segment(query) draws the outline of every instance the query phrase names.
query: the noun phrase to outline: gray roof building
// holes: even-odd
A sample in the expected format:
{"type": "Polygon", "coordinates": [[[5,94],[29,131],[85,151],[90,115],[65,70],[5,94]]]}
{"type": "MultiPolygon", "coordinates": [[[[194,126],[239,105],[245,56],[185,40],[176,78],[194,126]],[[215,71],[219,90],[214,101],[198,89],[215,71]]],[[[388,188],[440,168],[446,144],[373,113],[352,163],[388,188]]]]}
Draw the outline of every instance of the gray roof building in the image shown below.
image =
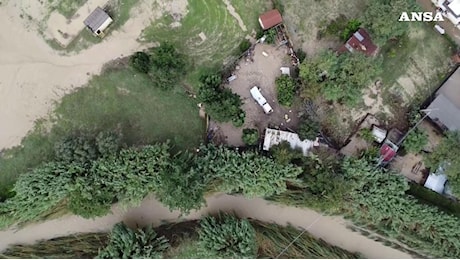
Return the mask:
{"type": "Polygon", "coordinates": [[[85,26],[91,30],[91,31],[97,35],[100,35],[108,26],[112,21],[111,17],[101,8],[97,7],[84,21],[85,26]]]}
{"type": "Polygon", "coordinates": [[[451,131],[460,130],[460,70],[458,67],[455,72],[447,79],[435,94],[435,98],[432,103],[428,107],[428,109],[432,109],[428,116],[431,120],[441,127],[442,129],[451,131]]]}

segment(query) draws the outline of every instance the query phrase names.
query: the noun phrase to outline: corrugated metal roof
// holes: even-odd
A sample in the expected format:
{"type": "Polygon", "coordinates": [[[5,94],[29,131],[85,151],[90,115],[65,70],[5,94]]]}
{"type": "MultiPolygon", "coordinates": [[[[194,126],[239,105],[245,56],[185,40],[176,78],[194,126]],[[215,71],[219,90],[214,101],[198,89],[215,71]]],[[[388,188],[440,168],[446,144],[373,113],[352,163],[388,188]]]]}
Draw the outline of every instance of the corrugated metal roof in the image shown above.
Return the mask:
{"type": "Polygon", "coordinates": [[[358,41],[362,42],[364,39],[364,38],[360,33],[358,30],[357,33],[356,31],[354,35],[358,40],[358,41]]]}
{"type": "Polygon", "coordinates": [[[109,16],[102,8],[98,7],[84,20],[85,27],[86,26],[91,30],[94,32],[108,19],[112,19],[109,16]]]}
{"type": "Polygon", "coordinates": [[[282,17],[280,13],[277,9],[273,9],[259,16],[259,22],[262,28],[265,30],[269,29],[283,22],[282,17]]]}

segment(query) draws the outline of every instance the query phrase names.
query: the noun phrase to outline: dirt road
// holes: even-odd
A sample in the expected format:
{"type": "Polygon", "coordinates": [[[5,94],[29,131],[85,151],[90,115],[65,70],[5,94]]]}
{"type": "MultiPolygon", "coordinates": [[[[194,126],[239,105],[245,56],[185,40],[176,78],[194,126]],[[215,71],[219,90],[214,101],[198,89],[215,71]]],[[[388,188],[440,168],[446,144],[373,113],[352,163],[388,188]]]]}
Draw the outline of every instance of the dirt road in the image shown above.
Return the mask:
{"type": "Polygon", "coordinates": [[[410,255],[385,246],[346,228],[346,221],[339,217],[323,216],[312,210],[281,206],[269,203],[262,199],[247,199],[240,197],[221,194],[207,198],[207,206],[184,217],[180,217],[179,212],[171,212],[154,198],[147,198],[140,206],[124,212],[117,208],[113,207],[113,214],[92,220],[88,220],[75,216],[66,216],[42,223],[32,224],[16,231],[12,230],[0,232],[0,251],[4,250],[9,244],[30,243],[42,239],[49,239],[60,236],[81,232],[91,232],[108,230],[116,223],[122,221],[133,227],[137,224],[142,225],[150,224],[159,225],[165,221],[172,222],[199,218],[203,215],[220,211],[234,212],[241,217],[252,218],[267,222],[273,222],[283,225],[290,223],[294,226],[306,229],[315,237],[321,238],[329,243],[351,251],[361,252],[366,258],[411,258],[410,255]]]}

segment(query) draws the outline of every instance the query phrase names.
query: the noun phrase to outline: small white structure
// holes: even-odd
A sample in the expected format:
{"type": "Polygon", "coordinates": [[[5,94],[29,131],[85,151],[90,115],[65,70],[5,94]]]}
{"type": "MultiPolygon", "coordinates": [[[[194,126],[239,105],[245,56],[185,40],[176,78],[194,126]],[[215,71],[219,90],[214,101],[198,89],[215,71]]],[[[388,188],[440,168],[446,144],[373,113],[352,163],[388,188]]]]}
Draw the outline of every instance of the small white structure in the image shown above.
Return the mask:
{"type": "Polygon", "coordinates": [[[445,34],[445,30],[439,25],[437,23],[434,27],[440,34],[444,35],[445,34]]]}
{"type": "Polygon", "coordinates": [[[372,133],[374,137],[374,138],[378,143],[382,143],[386,137],[387,133],[388,132],[384,129],[382,129],[374,125],[372,128],[372,133]]]}
{"type": "Polygon", "coordinates": [[[266,128],[264,141],[263,146],[263,150],[268,151],[273,145],[277,145],[284,141],[288,142],[292,149],[300,148],[305,156],[307,156],[310,149],[316,146],[319,146],[319,143],[317,141],[305,140],[300,140],[298,134],[280,130],[266,128]]]}
{"type": "Polygon", "coordinates": [[[433,4],[440,9],[441,12],[443,16],[449,19],[456,27],[460,29],[460,0],[432,0],[433,4]]]}
{"type": "Polygon", "coordinates": [[[236,75],[231,75],[231,76],[227,78],[227,80],[229,83],[238,78],[237,77],[236,75]]]}
{"type": "Polygon", "coordinates": [[[444,192],[445,185],[447,181],[447,176],[444,174],[442,174],[430,173],[424,185],[424,187],[425,187],[434,191],[440,194],[443,194],[444,192]]]}
{"type": "Polygon", "coordinates": [[[269,114],[273,112],[273,110],[261,93],[259,87],[255,86],[249,90],[251,95],[263,109],[266,114],[269,114]]]}
{"type": "Polygon", "coordinates": [[[290,68],[288,67],[281,67],[280,70],[282,75],[286,75],[290,76],[290,68]]]}
{"type": "Polygon", "coordinates": [[[101,37],[104,36],[104,30],[111,24],[113,20],[112,19],[102,8],[98,7],[84,20],[84,22],[85,26],[92,32],[97,36],[101,37]]]}

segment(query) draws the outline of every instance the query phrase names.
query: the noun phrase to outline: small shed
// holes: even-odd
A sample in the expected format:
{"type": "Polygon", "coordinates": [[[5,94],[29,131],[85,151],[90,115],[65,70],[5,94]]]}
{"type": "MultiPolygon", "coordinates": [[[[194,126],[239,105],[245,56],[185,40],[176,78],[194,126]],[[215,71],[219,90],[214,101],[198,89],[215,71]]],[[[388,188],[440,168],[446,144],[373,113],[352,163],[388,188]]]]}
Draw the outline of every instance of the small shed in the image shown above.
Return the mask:
{"type": "Polygon", "coordinates": [[[277,9],[273,9],[259,16],[259,23],[263,30],[267,30],[273,27],[282,23],[283,21],[282,17],[280,13],[277,9]]]}
{"type": "Polygon", "coordinates": [[[111,24],[113,20],[112,19],[102,8],[98,7],[84,20],[84,22],[85,26],[92,32],[96,35],[99,36],[103,36],[104,34],[104,30],[111,24]]]}
{"type": "Polygon", "coordinates": [[[370,36],[366,30],[362,28],[359,28],[347,41],[338,51],[338,53],[350,52],[352,53],[356,51],[361,52],[368,56],[374,56],[377,52],[378,48],[372,41],[370,36]]]}

